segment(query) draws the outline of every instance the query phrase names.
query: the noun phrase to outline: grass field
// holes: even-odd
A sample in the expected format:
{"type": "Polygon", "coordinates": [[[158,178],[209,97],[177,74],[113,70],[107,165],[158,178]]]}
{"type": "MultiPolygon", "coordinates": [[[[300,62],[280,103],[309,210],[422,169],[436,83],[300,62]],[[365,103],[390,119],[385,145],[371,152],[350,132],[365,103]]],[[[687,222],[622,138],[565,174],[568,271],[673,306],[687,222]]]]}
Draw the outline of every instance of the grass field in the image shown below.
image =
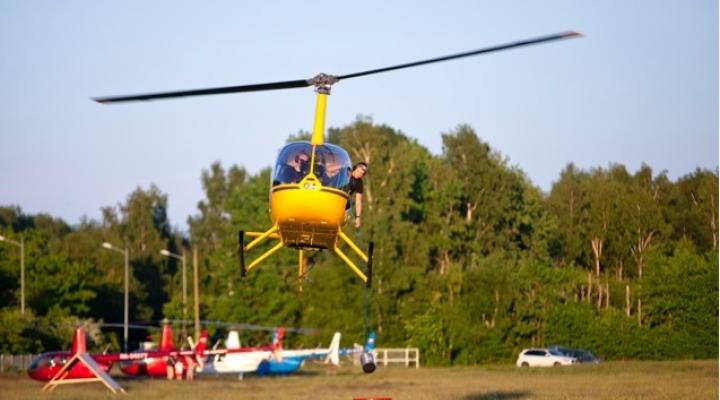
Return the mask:
{"type": "MultiPolygon", "coordinates": [[[[132,380],[118,376],[118,381],[128,393],[128,398],[148,399],[207,400],[240,399],[349,399],[360,397],[386,397],[415,400],[434,399],[488,400],[573,399],[718,399],[718,360],[699,361],[649,362],[610,362],[599,365],[586,365],[540,369],[519,369],[509,365],[470,367],[406,369],[401,367],[379,368],[374,374],[364,375],[358,367],[346,366],[330,376],[322,366],[311,366],[299,375],[277,378],[247,378],[243,381],[230,377],[217,378],[207,377],[190,382],[172,382],[161,380],[132,380]]],[[[0,399],[82,399],[119,398],[123,395],[112,395],[100,382],[58,387],[51,395],[40,391],[43,384],[19,374],[0,374],[0,399]]]]}

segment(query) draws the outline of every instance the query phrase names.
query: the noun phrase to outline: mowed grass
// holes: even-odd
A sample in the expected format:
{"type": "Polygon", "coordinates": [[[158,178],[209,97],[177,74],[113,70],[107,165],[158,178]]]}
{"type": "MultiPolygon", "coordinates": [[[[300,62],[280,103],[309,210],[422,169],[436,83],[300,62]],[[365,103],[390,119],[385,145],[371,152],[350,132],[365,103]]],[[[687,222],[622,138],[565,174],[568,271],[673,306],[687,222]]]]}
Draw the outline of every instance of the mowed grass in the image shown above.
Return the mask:
{"type": "MultiPolygon", "coordinates": [[[[330,375],[324,366],[309,366],[300,374],[286,377],[270,378],[249,377],[241,381],[234,377],[202,377],[191,382],[182,382],[118,377],[118,382],[127,392],[127,398],[192,400],[257,399],[344,399],[382,397],[417,400],[436,399],[486,400],[495,399],[509,400],[552,399],[718,399],[718,360],[698,361],[646,362],[610,362],[598,365],[585,365],[539,369],[520,369],[507,365],[468,367],[407,369],[400,367],[379,367],[375,374],[365,375],[356,367],[347,365],[330,375]]],[[[51,393],[40,392],[43,383],[31,380],[24,375],[6,373],[0,375],[0,399],[84,399],[119,398],[125,396],[111,394],[100,382],[61,386],[51,393]]]]}

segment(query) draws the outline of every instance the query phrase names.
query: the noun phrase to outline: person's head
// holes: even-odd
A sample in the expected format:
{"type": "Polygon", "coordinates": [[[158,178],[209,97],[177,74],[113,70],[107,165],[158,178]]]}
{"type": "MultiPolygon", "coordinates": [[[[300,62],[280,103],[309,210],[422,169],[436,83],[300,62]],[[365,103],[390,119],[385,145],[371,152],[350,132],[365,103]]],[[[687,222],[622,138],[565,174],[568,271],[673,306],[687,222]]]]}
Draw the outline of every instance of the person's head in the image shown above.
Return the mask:
{"type": "Polygon", "coordinates": [[[356,179],[361,179],[367,173],[368,167],[366,163],[364,162],[358,162],[353,168],[351,174],[352,177],[356,179]]]}
{"type": "Polygon", "coordinates": [[[304,152],[300,152],[302,153],[297,154],[295,158],[295,169],[299,172],[305,170],[307,170],[307,166],[310,161],[310,158],[308,154],[304,152]]]}

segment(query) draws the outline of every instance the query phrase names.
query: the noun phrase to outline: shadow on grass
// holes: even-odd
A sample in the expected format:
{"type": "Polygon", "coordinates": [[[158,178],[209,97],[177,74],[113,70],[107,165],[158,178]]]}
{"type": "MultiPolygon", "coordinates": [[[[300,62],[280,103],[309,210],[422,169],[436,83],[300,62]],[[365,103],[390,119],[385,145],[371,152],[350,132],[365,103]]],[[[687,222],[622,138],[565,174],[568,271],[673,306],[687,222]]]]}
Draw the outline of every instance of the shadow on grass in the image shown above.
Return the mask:
{"type": "Polygon", "coordinates": [[[145,376],[140,376],[118,375],[111,375],[112,379],[119,383],[122,382],[136,382],[145,381],[160,380],[160,378],[152,378],[145,376]]]}
{"type": "Polygon", "coordinates": [[[481,393],[471,394],[466,396],[461,399],[463,400],[506,400],[521,399],[528,396],[529,394],[528,392],[520,391],[499,391],[495,392],[481,393]]]}

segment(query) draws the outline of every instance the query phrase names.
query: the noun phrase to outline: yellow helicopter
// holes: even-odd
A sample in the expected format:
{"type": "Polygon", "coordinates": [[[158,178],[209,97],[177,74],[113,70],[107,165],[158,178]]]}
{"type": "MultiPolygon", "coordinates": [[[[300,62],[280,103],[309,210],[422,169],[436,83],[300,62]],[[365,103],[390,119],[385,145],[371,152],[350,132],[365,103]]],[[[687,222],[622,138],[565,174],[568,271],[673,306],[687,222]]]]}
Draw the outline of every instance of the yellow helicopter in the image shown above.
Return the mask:
{"type": "Polygon", "coordinates": [[[577,32],[570,31],[527,40],[519,41],[446,56],[339,76],[320,74],[310,79],[225,87],[132,95],[92,98],[97,102],[104,104],[133,101],[143,101],[191,96],[285,89],[315,86],[317,95],[314,122],[310,141],[293,142],[280,149],[272,174],[270,192],[270,215],[272,226],[264,232],[239,232],[239,256],[242,276],[283,247],[299,249],[298,266],[298,276],[301,280],[306,273],[304,250],[331,250],[370,288],[372,279],[373,242],[369,243],[367,254],[363,252],[342,230],[349,198],[348,189],[352,164],[348,153],[341,147],[324,142],[325,121],[327,100],[332,85],[346,79],[504,50],[551,41],[580,36],[577,32]],[[277,240],[276,244],[246,265],[245,254],[266,240],[277,240]],[[339,246],[345,243],[365,265],[364,272],[356,264],[339,246]],[[245,245],[245,235],[254,239],[245,245]]]}

